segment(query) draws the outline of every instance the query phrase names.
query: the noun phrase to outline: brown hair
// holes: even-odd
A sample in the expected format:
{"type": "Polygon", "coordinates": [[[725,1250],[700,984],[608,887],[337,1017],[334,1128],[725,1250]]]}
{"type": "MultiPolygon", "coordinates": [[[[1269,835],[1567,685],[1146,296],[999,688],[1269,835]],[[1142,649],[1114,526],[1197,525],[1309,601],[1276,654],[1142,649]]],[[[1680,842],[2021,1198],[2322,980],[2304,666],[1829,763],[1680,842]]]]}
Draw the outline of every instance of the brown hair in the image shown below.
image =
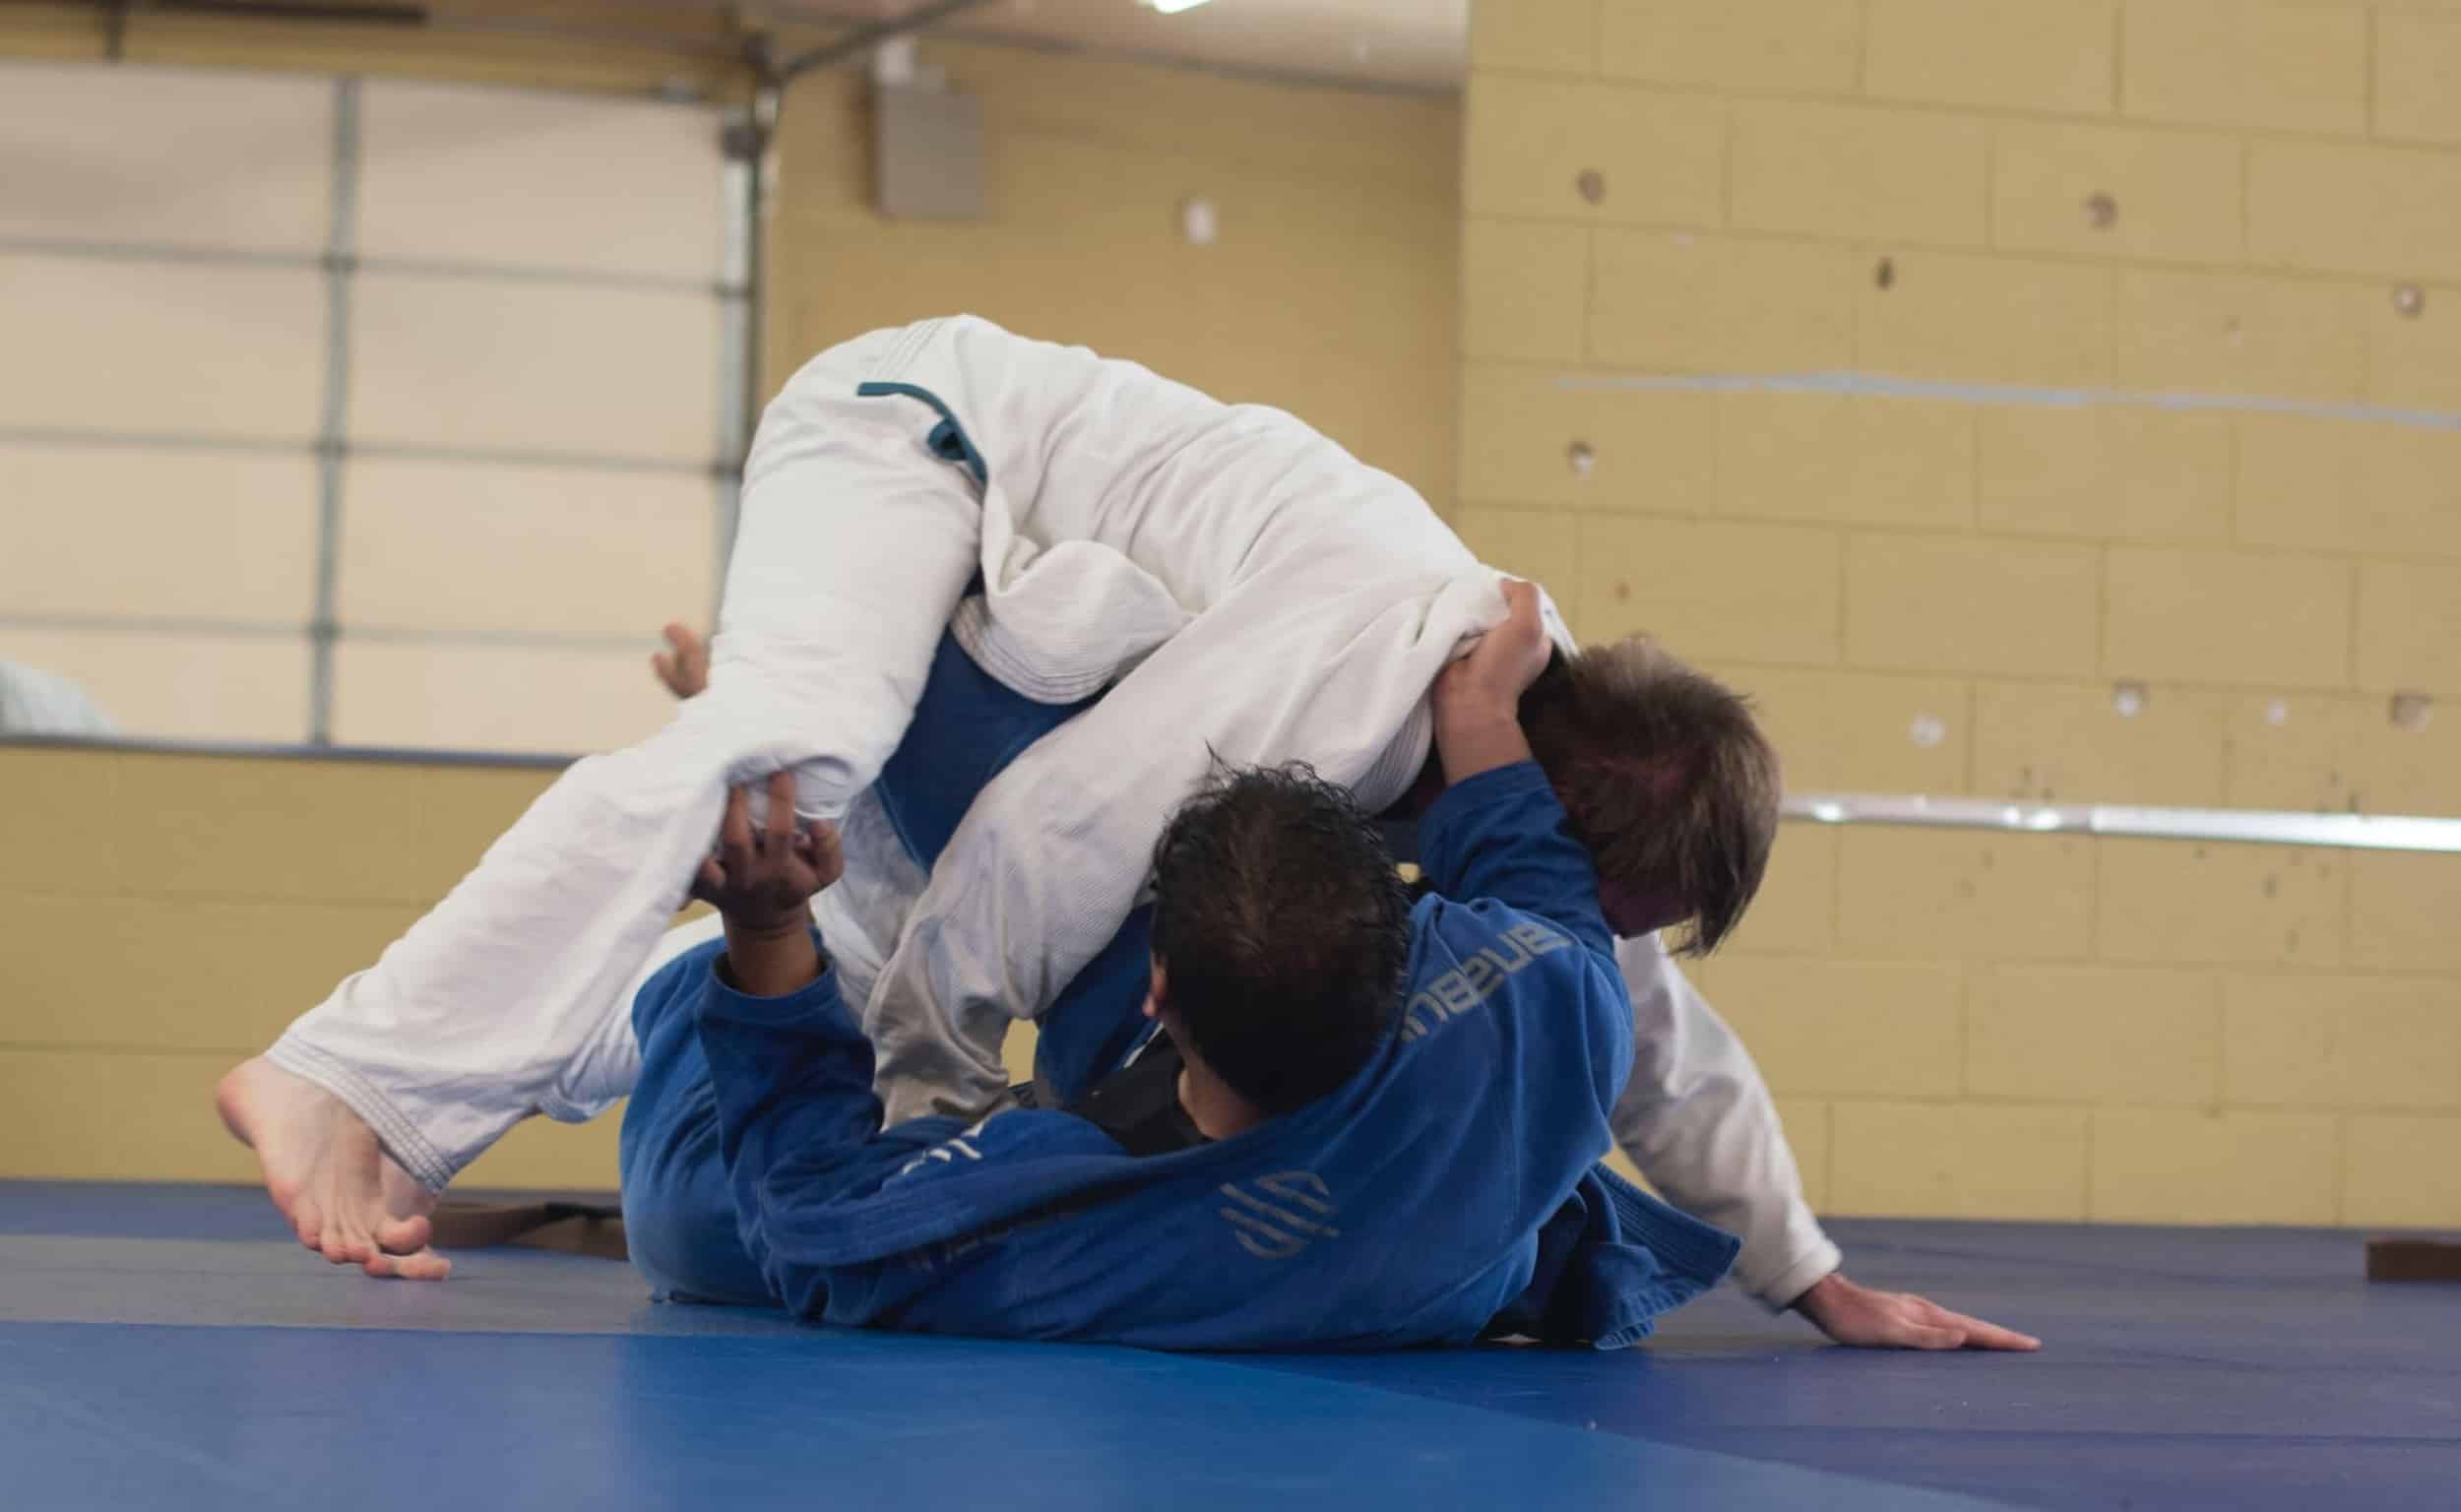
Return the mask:
{"type": "Polygon", "coordinates": [[[1578,837],[1593,853],[1603,879],[1633,890],[1672,896],[1691,912],[1691,927],[1680,953],[1705,956],[1732,933],[1760,885],[1776,835],[1782,789],[1778,756],[1756,724],[1748,700],[1638,636],[1557,658],[1522,697],[1521,724],[1578,837]]]}

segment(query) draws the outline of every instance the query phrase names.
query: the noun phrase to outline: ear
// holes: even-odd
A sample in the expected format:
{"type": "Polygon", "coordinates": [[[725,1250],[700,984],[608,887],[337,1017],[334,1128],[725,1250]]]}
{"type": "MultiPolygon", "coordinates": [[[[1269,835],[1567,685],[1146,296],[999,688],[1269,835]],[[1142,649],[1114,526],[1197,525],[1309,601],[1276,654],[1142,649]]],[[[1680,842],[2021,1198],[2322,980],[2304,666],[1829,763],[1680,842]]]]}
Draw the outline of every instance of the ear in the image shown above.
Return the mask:
{"type": "Polygon", "coordinates": [[[1167,999],[1167,977],[1164,964],[1157,958],[1152,962],[1148,995],[1142,1008],[1143,1016],[1149,1019],[1159,1018],[1167,999]]]}

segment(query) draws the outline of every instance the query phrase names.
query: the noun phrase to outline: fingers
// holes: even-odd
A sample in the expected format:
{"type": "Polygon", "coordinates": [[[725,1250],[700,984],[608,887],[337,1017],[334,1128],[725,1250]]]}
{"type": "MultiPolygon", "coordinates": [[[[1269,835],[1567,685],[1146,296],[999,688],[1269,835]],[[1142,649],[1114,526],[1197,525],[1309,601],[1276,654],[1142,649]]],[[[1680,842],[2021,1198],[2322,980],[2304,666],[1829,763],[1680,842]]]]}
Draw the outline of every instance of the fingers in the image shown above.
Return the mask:
{"type": "Polygon", "coordinates": [[[1952,1351],[1963,1347],[1967,1341],[1967,1334],[1961,1329],[1907,1322],[1900,1325],[1896,1337],[1888,1341],[1896,1347],[1924,1351],[1952,1351]]]}
{"type": "Polygon", "coordinates": [[[727,885],[726,874],[717,858],[711,857],[703,860],[693,880],[690,892],[692,897],[713,905],[719,902],[727,885]]]}
{"type": "Polygon", "coordinates": [[[730,788],[720,834],[719,859],[728,877],[738,879],[749,876],[753,854],[752,832],[748,812],[747,788],[730,788]]]}
{"type": "Polygon", "coordinates": [[[806,832],[811,850],[809,859],[815,874],[816,890],[828,888],[843,876],[845,867],[841,835],[835,826],[825,821],[815,821],[806,832]]]}
{"type": "Polygon", "coordinates": [[[767,852],[773,855],[784,855],[789,850],[796,832],[796,817],[794,809],[795,784],[791,772],[782,770],[770,777],[768,784],[768,809],[766,817],[767,852]]]}
{"type": "Polygon", "coordinates": [[[1961,1347],[1969,1349],[2025,1352],[2039,1351],[2042,1344],[2040,1339],[1965,1315],[1950,1313],[1949,1317],[1954,1319],[1965,1336],[1961,1347]]]}
{"type": "Polygon", "coordinates": [[[1910,1296],[1923,1323],[1955,1332],[1959,1337],[1957,1348],[2029,1352],[2041,1349],[2041,1340],[1946,1308],[1925,1298],[1910,1296]]]}

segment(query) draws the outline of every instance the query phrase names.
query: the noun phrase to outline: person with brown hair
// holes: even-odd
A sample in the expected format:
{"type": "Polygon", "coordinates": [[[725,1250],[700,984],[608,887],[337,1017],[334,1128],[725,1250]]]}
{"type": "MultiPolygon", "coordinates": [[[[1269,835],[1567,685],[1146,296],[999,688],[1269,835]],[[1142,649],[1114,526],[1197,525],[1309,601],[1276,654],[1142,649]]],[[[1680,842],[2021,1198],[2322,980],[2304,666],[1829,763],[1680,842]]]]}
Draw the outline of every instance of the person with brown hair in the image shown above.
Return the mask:
{"type": "MultiPolygon", "coordinates": [[[[753,447],[708,687],[647,742],[571,767],[431,914],[219,1089],[224,1122],[257,1152],[269,1191],[308,1247],[379,1274],[439,1274],[422,1210],[466,1164],[524,1116],[587,1117],[611,1102],[639,1065],[624,1006],[649,968],[731,788],[791,770],[799,814],[840,818],[852,880],[821,896],[845,916],[832,952],[877,1052],[888,1118],[982,1111],[1007,1094],[998,1048],[1012,1017],[1049,1008],[1122,937],[1166,817],[1212,765],[1304,760],[1373,810],[1391,806],[1421,773],[1430,743],[1427,686],[1505,608],[1497,581],[1411,489],[1277,410],[1223,404],[1137,367],[959,317],[875,333],[819,355],[770,405],[753,447]],[[936,680],[1070,716],[1006,743],[908,741],[936,680]],[[930,769],[946,758],[993,768],[971,787],[930,769]],[[966,801],[891,803],[898,792],[966,801]]],[[[1636,843],[1614,914],[1645,1068],[1617,1108],[1617,1136],[1684,1206],[1744,1236],[1743,1282],[1775,1305],[1796,1299],[1837,1336],[1936,1344],[1913,1319],[1813,1311],[1838,1258],[1810,1216],[1771,1103],[1748,1060],[1650,936],[1675,906],[1722,935],[1748,897],[1766,853],[1711,859],[1737,803],[1674,804],[1710,831],[1664,851],[1636,843]]],[[[1752,762],[1688,764],[1680,745],[1634,770],[1646,792],[1751,775],[1752,762]]],[[[1575,739],[1573,768],[1600,771],[1629,756],[1575,739]]]]}

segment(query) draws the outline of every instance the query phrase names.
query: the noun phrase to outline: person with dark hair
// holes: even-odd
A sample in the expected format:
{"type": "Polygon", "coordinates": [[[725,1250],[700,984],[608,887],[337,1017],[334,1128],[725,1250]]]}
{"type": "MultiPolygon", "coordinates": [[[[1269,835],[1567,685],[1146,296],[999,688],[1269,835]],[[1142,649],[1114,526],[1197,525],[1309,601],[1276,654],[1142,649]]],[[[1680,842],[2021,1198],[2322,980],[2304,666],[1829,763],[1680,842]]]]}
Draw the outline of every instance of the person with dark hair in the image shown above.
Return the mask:
{"type": "Polygon", "coordinates": [[[846,1006],[808,902],[845,870],[837,832],[796,820],[783,773],[758,829],[738,788],[693,891],[718,909],[725,935],[662,969],[635,1001],[643,1069],[622,1131],[626,1225],[635,1262],[666,1299],[779,1304],[815,1321],[905,1330],[1218,1350],[1388,1348],[1510,1335],[1618,1349],[1725,1274],[1737,1243],[1597,1167],[1631,1053],[1630,1019],[1593,868],[1519,728],[1514,701],[1546,658],[1533,590],[1520,586],[1514,615],[1441,677],[1434,694],[1435,741],[1447,782],[1420,830],[1431,895],[1411,906],[1377,828],[1346,791],[1301,767],[1218,770],[1170,818],[1157,849],[1152,959],[1141,1007],[1161,1028],[1129,1067],[1065,1108],[1017,1107],[973,1124],[938,1114],[884,1128],[869,1045],[846,1006]]]}
{"type": "MultiPolygon", "coordinates": [[[[255,1150],[269,1193],[306,1246],[378,1275],[443,1276],[424,1214],[458,1171],[524,1117],[589,1118],[616,1103],[639,1073],[629,989],[695,934],[663,935],[732,786],[792,770],[799,812],[840,819],[853,873],[816,901],[873,1048],[888,1116],[990,1110],[1009,1097],[1000,1048],[1015,1019],[1106,1025],[1072,1005],[1140,958],[1139,897],[1167,809],[1219,755],[1246,764],[1302,759],[1378,811],[1402,799],[1428,761],[1428,683],[1504,610],[1495,578],[1413,490],[1278,410],[1218,402],[1139,367],[958,317],[869,334],[815,356],[769,405],[755,439],[707,685],[650,741],[568,769],[433,912],[217,1088],[224,1125],[255,1150]],[[916,740],[937,703],[970,738],[916,740]]],[[[1614,1124],[1624,1150],[1679,1204],[1746,1236],[1737,1279],[1772,1307],[1794,1305],[1841,1341],[1941,1348],[2002,1339],[1921,1301],[1855,1288],[1810,1209],[1772,1100],[1741,1043],[1684,978],[1654,931],[1689,919],[1699,949],[1731,930],[1762,872],[1776,814],[1775,764],[1739,703],[1700,729],[1650,712],[1704,689],[1676,678],[1621,675],[1652,656],[1634,643],[1579,653],[1551,617],[1566,692],[1536,694],[1534,730],[1579,832],[1597,850],[1641,1053],[1614,1124]],[[1644,724],[1671,732],[1666,744],[1629,739],[1644,724]]],[[[1135,1047],[1132,1034],[1046,1035],[1038,1070],[1082,1087],[1135,1047]]]]}

